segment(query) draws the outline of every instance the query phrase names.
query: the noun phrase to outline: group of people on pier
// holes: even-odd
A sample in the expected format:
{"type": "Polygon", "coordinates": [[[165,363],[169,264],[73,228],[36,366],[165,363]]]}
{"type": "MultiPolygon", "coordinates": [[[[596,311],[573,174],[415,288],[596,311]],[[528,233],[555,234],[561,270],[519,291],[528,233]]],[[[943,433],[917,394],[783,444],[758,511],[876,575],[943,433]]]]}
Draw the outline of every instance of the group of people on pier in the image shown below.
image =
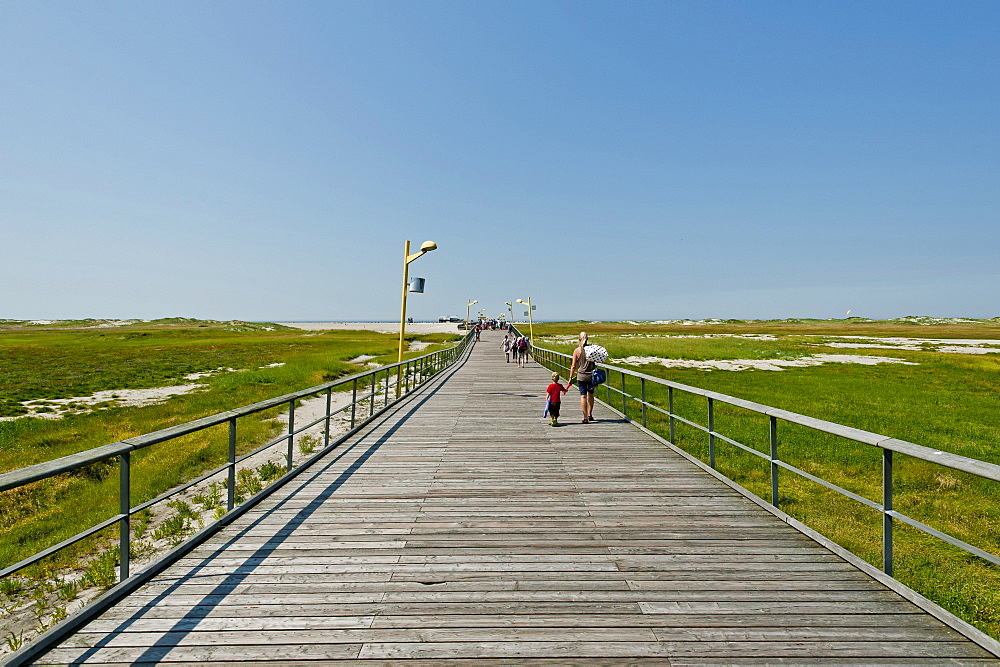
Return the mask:
{"type": "Polygon", "coordinates": [[[524,367],[530,356],[530,341],[527,337],[519,335],[509,330],[505,335],[500,347],[505,355],[507,364],[511,362],[512,356],[515,363],[520,367],[524,367]]]}

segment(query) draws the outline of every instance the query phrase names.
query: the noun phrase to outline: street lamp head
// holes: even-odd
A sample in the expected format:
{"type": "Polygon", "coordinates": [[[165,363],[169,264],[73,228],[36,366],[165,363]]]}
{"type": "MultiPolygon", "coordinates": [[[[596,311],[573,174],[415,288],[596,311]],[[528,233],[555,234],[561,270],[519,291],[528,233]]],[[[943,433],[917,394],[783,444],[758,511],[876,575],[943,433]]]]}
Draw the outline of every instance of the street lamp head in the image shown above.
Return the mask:
{"type": "Polygon", "coordinates": [[[437,249],[437,244],[432,241],[425,241],[420,247],[420,252],[425,253],[437,249]]]}
{"type": "Polygon", "coordinates": [[[517,299],[516,302],[519,303],[524,304],[525,302],[521,299],[517,299]]]}
{"type": "Polygon", "coordinates": [[[504,302],[504,304],[510,307],[512,307],[512,303],[510,302],[504,302]]]}

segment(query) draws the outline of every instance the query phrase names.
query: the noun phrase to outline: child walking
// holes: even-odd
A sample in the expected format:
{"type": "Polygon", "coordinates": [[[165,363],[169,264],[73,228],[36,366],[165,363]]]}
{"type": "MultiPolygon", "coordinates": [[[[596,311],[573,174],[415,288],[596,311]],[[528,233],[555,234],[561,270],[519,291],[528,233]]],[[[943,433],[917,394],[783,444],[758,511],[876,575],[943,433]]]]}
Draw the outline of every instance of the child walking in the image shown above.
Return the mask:
{"type": "Polygon", "coordinates": [[[552,375],[552,383],[547,387],[546,392],[548,396],[547,409],[547,413],[551,418],[551,426],[557,426],[561,403],[561,396],[568,391],[568,387],[564,387],[559,381],[561,377],[555,371],[552,375]]]}

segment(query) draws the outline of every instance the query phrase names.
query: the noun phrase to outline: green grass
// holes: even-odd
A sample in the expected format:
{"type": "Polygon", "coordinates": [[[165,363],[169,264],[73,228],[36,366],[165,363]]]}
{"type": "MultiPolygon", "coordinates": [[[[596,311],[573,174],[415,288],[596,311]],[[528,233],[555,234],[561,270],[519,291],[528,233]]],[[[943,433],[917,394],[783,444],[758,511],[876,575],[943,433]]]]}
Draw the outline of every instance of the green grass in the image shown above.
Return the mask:
{"type": "MultiPolygon", "coordinates": [[[[765,340],[728,338],[692,338],[672,336],[636,337],[619,337],[595,335],[591,341],[600,345],[606,339],[613,340],[614,356],[621,358],[633,356],[655,356],[693,360],[734,359],[794,359],[816,353],[816,349],[808,346],[807,341],[799,341],[795,344],[765,340]]],[[[571,351],[575,343],[568,346],[571,351]]],[[[568,348],[564,345],[563,352],[568,348]]]]}
{"type": "MultiPolygon", "coordinates": [[[[9,471],[150,432],[329,381],[360,371],[348,360],[363,355],[375,355],[375,362],[395,362],[398,340],[394,335],[360,331],[306,332],[292,329],[231,331],[230,323],[172,322],[107,329],[82,329],[9,327],[0,331],[0,405],[15,405],[24,400],[81,396],[103,390],[184,384],[183,375],[223,368],[241,369],[196,380],[207,385],[204,390],[172,398],[165,403],[143,407],[120,407],[53,420],[26,418],[0,423],[0,472],[9,471]],[[259,368],[279,361],[283,366],[259,368]]],[[[112,460],[0,493],[0,566],[6,566],[114,515],[118,504],[118,463],[112,460]]],[[[144,502],[208,469],[226,462],[229,432],[224,425],[137,451],[132,456],[132,504],[144,502]]],[[[277,428],[272,420],[281,411],[274,409],[238,420],[238,452],[250,451],[273,436],[277,428]]],[[[42,578],[71,563],[116,533],[112,529],[107,535],[63,552],[25,574],[42,578]]],[[[435,344],[413,357],[447,346],[457,335],[409,336],[435,344]]]]}
{"type": "MultiPolygon", "coordinates": [[[[857,332],[859,325],[799,324],[785,322],[758,326],[743,324],[701,327],[697,334],[774,333],[779,341],[678,337],[694,333],[690,327],[636,327],[632,325],[535,325],[542,335],[571,335],[587,329],[593,341],[608,348],[612,357],[647,356],[692,360],[792,358],[818,353],[875,355],[917,362],[917,366],[890,364],[871,366],[837,363],[778,371],[709,371],[649,364],[634,368],[646,374],[811,416],[989,462],[1000,463],[1000,355],[947,354],[924,350],[846,349],[815,347],[828,335],[907,336],[925,338],[1000,338],[994,324],[921,326],[871,323],[869,331],[857,332]],[[637,332],[658,334],[650,338],[634,336],[637,332]]],[[[1000,484],[897,454],[894,465],[895,510],[990,552],[1000,555],[1000,484]]],[[[895,577],[995,637],[1000,637],[1000,568],[896,522],[895,577]]],[[[877,512],[785,470],[780,475],[780,508],[877,566],[881,566],[881,517],[877,512]]],[[[803,470],[877,502],[881,502],[881,450],[779,420],[779,457],[803,470]]],[[[716,468],[760,496],[770,500],[769,463],[717,439],[716,468]]],[[[716,401],[716,431],[766,454],[769,450],[769,421],[763,416],[716,401]]],[[[676,420],[675,443],[707,463],[708,436],[676,420]]],[[[707,425],[707,400],[674,390],[675,413],[699,424],[707,425]]],[[[648,382],[645,391],[651,403],[667,407],[667,390],[648,382]]],[[[648,411],[650,427],[666,436],[670,428],[666,417],[648,411]]],[[[570,354],[575,344],[540,340],[539,345],[570,354]]],[[[600,390],[598,396],[621,410],[621,396],[600,390]]],[[[640,395],[639,381],[626,376],[626,393],[640,395]]],[[[639,407],[630,403],[627,414],[635,420],[642,419],[639,407]]],[[[610,372],[609,384],[621,388],[621,374],[610,372]]]]}

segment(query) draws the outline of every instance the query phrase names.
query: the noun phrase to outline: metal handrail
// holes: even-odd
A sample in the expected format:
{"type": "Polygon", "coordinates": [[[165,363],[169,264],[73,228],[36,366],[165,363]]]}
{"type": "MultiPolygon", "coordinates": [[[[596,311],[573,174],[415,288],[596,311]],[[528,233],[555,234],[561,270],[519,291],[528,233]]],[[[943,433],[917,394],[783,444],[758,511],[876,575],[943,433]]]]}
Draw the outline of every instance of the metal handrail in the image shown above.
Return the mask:
{"type": "Polygon", "coordinates": [[[253,502],[266,488],[236,504],[236,465],[251,456],[283,442],[287,442],[286,471],[276,482],[291,476],[316,458],[312,457],[295,467],[293,460],[293,445],[295,436],[324,422],[324,450],[331,448],[330,422],[333,416],[351,409],[351,432],[364,425],[461,358],[473,341],[471,331],[456,346],[348,376],[340,379],[231,410],[20,469],[0,474],[0,492],[9,490],[117,457],[119,461],[119,512],[110,518],[83,530],[75,535],[0,570],[0,578],[7,577],[114,525],[119,524],[119,582],[129,578],[130,518],[138,512],[164,501],[199,483],[228,470],[227,514],[238,505],[253,502]],[[137,506],[131,505],[130,477],[132,452],[183,436],[229,423],[229,455],[228,462],[137,506]],[[284,405],[288,406],[288,432],[250,452],[236,457],[237,419],[284,405]],[[301,399],[326,393],[326,414],[304,426],[295,424],[295,403],[301,399]],[[352,402],[336,410],[330,409],[333,389],[350,384],[352,391],[352,402]],[[368,415],[359,421],[357,406],[368,403],[368,415]],[[376,414],[375,397],[383,395],[385,403],[376,414]],[[389,398],[395,386],[400,389],[398,398],[389,398]]]}
{"type": "MultiPolygon", "coordinates": [[[[894,438],[664,379],[618,367],[601,364],[607,369],[620,374],[622,388],[613,386],[610,378],[604,383],[605,400],[600,401],[634,422],[627,414],[628,400],[641,406],[641,426],[647,428],[647,412],[651,409],[668,417],[668,442],[675,445],[675,423],[680,422],[705,433],[709,439],[709,466],[715,470],[716,441],[720,440],[770,462],[771,505],[777,508],[779,504],[779,469],[787,470],[882,513],[883,543],[883,571],[891,577],[893,569],[893,521],[897,520],[994,564],[1000,565],[1000,557],[920,522],[893,509],[893,452],[901,454],[1000,483],[1000,465],[946,452],[894,438]],[[778,424],[779,420],[879,448],[882,452],[882,503],[875,502],[798,468],[778,457],[778,424]],[[768,417],[770,450],[767,454],[715,431],[715,402],[728,404],[768,417]],[[674,407],[674,390],[706,398],[708,425],[701,424],[676,414],[674,407]],[[646,400],[646,382],[668,387],[668,408],[663,408],[646,400]],[[635,396],[625,391],[625,376],[639,380],[641,396],[635,396]],[[621,410],[612,405],[612,393],[621,397],[621,410]]],[[[532,344],[532,353],[536,361],[546,367],[567,371],[572,356],[532,344]]]]}

